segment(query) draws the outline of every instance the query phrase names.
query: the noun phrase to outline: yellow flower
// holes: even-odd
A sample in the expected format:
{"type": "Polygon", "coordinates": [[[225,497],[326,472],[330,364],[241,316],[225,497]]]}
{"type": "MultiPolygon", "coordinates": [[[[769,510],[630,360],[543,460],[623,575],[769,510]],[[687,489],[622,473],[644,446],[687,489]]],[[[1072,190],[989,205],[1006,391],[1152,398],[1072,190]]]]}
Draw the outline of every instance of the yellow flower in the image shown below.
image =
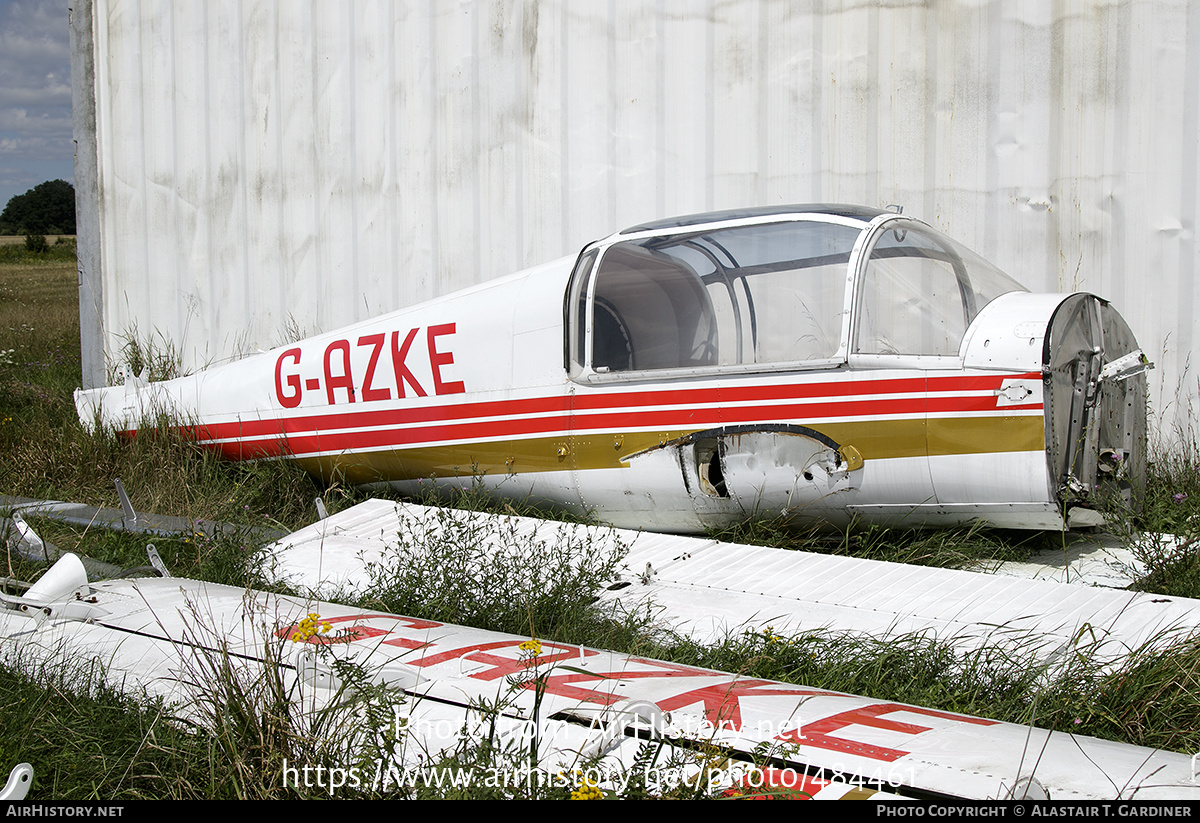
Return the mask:
{"type": "MultiPolygon", "coordinates": [[[[580,776],[580,781],[575,789],[571,793],[570,800],[596,800],[603,799],[604,795],[596,783],[584,776],[580,776]]],[[[575,774],[579,774],[578,770],[575,774]]]]}
{"type": "Polygon", "coordinates": [[[767,643],[776,644],[783,642],[783,638],[779,635],[775,634],[772,626],[768,625],[762,630],[762,634],[767,643]]]}
{"type": "Polygon", "coordinates": [[[294,632],[290,635],[290,639],[294,642],[303,642],[319,632],[323,634],[328,632],[331,628],[330,624],[326,622],[319,622],[320,618],[319,614],[315,613],[310,613],[298,623],[294,632]]]}
{"type": "Polygon", "coordinates": [[[532,657],[539,657],[542,651],[542,645],[536,638],[531,638],[531,639],[520,644],[519,649],[525,652],[530,652],[532,657]]]}

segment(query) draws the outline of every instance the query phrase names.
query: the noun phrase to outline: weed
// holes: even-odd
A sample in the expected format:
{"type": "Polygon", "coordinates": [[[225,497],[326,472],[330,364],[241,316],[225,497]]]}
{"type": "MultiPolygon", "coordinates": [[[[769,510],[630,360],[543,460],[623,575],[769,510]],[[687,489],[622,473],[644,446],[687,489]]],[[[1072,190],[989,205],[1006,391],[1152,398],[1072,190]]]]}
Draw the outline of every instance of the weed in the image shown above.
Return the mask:
{"type": "Polygon", "coordinates": [[[160,332],[144,337],[139,333],[136,324],[119,336],[121,343],[120,352],[109,376],[109,384],[118,384],[131,377],[152,382],[169,380],[183,375],[182,357],[174,342],[160,332]]]}
{"type": "Polygon", "coordinates": [[[516,518],[504,518],[496,528],[487,521],[452,509],[431,509],[424,519],[405,519],[396,540],[382,560],[368,567],[367,600],[392,612],[522,634],[539,634],[577,642],[595,643],[597,638],[584,636],[599,625],[593,604],[602,585],[613,579],[627,549],[619,540],[583,538],[578,531],[555,529],[554,523],[543,523],[530,535],[516,518]]]}
{"type": "MultiPolygon", "coordinates": [[[[175,719],[205,736],[212,752],[208,760],[222,771],[211,780],[239,798],[328,795],[334,787],[327,781],[311,780],[305,767],[314,764],[335,764],[345,771],[363,772],[370,760],[392,755],[390,731],[396,702],[404,697],[389,688],[372,685],[364,667],[349,659],[335,657],[330,645],[309,645],[308,623],[271,632],[268,621],[256,620],[263,602],[246,599],[241,627],[251,648],[230,640],[231,629],[193,603],[182,643],[176,645],[185,655],[181,684],[192,699],[183,704],[175,719]],[[318,669],[327,671],[324,686],[314,674],[318,669]]],[[[318,616],[309,615],[315,632],[323,637],[318,616]]]]}
{"type": "Polygon", "coordinates": [[[1196,598],[1200,597],[1200,493],[1200,450],[1193,431],[1180,429],[1174,442],[1156,444],[1150,459],[1144,486],[1135,497],[1140,499],[1140,508],[1134,510],[1120,498],[1108,501],[1106,511],[1107,528],[1133,549],[1147,573],[1136,585],[1137,589],[1161,594],[1196,598]]]}
{"type": "Polygon", "coordinates": [[[281,325],[277,335],[277,346],[282,346],[298,342],[312,335],[312,333],[294,316],[290,312],[281,325]]]}

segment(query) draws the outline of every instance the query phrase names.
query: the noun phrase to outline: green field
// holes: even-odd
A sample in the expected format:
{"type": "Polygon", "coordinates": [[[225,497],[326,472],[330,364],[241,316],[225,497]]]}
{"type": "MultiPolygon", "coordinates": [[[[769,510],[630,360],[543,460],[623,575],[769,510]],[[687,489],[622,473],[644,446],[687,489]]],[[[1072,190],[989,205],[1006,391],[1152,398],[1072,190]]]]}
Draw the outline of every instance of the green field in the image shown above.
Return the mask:
{"type": "MultiPolygon", "coordinates": [[[[966,659],[944,645],[917,637],[883,643],[818,635],[784,638],[747,634],[704,648],[637,618],[618,623],[593,613],[593,583],[576,579],[535,604],[518,597],[466,615],[455,605],[472,601],[470,580],[437,580],[414,572],[372,608],[624,651],[740,673],[1186,752],[1200,750],[1200,645],[1182,642],[1164,652],[1134,655],[1120,672],[1101,669],[1081,649],[1064,668],[1051,674],[1029,661],[985,650],[966,659]],[[461,596],[429,598],[434,587],[461,592],[461,596]]],[[[334,512],[364,499],[359,491],[341,486],[322,487],[287,464],[229,464],[164,430],[128,441],[82,431],[71,396],[81,379],[76,274],[70,242],[39,256],[0,242],[0,494],[118,506],[111,479],[121,477],[137,510],[290,530],[312,522],[317,495],[334,512]]],[[[32,797],[63,799],[162,797],[283,797],[279,763],[310,751],[311,745],[273,706],[222,692],[219,726],[200,728],[180,720],[170,709],[110,691],[73,673],[1,669],[0,769],[28,759],[37,773],[32,797]]],[[[872,529],[829,538],[754,528],[726,536],[734,539],[933,565],[962,566],[982,558],[1019,559],[1057,535],[1019,535],[976,529],[912,532],[872,529]]],[[[1193,448],[1153,462],[1143,516],[1117,515],[1117,527],[1131,534],[1140,529],[1197,535],[1200,482],[1193,448]]],[[[217,539],[153,539],[174,574],[239,585],[262,585],[250,539],[244,535],[217,539]]],[[[36,529],[55,544],[121,566],[144,565],[146,538],[33,520],[36,529]]],[[[1150,558],[1153,571],[1142,585],[1150,591],[1190,597],[1200,595],[1200,567],[1191,551],[1150,558]]],[[[31,580],[41,569],[9,559],[9,576],[31,580]]],[[[494,755],[482,748],[458,755],[467,763],[494,755]]],[[[425,787],[410,793],[437,797],[446,793],[425,787]]],[[[483,505],[469,496],[462,505],[483,505]]]]}

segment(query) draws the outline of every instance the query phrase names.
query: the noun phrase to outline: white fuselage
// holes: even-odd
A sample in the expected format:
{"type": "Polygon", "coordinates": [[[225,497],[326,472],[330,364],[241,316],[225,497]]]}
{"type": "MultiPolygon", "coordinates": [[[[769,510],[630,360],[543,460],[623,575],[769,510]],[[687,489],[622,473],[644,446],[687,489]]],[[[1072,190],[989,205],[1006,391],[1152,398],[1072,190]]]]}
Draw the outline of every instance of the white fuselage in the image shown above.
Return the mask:
{"type": "MultiPolygon", "coordinates": [[[[416,490],[423,485],[483,485],[494,493],[588,511],[615,525],[687,532],[757,517],[817,521],[842,526],[856,520],[910,526],[983,520],[1002,527],[1056,528],[1064,519],[1063,473],[1054,464],[1066,438],[1051,425],[1044,390],[1053,384],[1049,333],[1059,307],[1097,298],[1007,291],[981,299],[967,294],[966,269],[949,288],[930,267],[959,259],[956,249],[917,242],[924,225],[888,214],[804,213],[716,219],[708,230],[694,222],[626,231],[554,263],[181,379],[79,393],[81,417],[129,433],[161,411],[233,459],[287,458],[323,477],[416,490]],[[825,236],[802,241],[809,258],[786,262],[808,279],[819,269],[832,284],[782,282],[779,263],[711,264],[695,250],[710,241],[730,262],[783,242],[771,234],[737,251],[738,231],[790,232],[835,229],[847,238],[840,253],[825,236]],[[903,269],[915,258],[924,267],[913,275],[903,269]]],[[[1105,384],[1070,356],[1059,393],[1075,391],[1085,412],[1095,408],[1105,384]]],[[[1135,464],[1137,414],[1114,448],[1127,465],[1135,464]]],[[[1085,325],[1101,310],[1088,303],[1071,323],[1085,325]]],[[[1076,439],[1086,440],[1087,420],[1075,423],[1076,439]]]]}

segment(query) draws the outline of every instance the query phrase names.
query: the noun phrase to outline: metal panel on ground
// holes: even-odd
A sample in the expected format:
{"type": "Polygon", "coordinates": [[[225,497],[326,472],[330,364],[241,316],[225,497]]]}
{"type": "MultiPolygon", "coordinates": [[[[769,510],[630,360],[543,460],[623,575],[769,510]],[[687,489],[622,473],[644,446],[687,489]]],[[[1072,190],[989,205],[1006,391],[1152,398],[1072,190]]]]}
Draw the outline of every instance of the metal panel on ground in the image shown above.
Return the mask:
{"type": "MultiPolygon", "coordinates": [[[[545,781],[583,770],[593,787],[618,791],[632,778],[645,780],[648,795],[666,795],[700,776],[696,794],[763,785],[765,775],[790,772],[780,785],[802,789],[799,797],[923,799],[1187,799],[1200,795],[1187,755],[1124,744],[640,657],[191,580],[164,578],[88,582],[78,559],[68,554],[21,597],[4,596],[0,616],[0,656],[17,665],[103,672],[115,688],[163,697],[167,713],[203,725],[228,711],[231,702],[256,712],[255,693],[285,714],[279,729],[315,739],[291,772],[341,769],[343,790],[386,790],[461,764],[507,788],[513,778],[545,781]]],[[[306,788],[333,793],[336,787],[305,782],[306,788]]],[[[289,766],[285,759],[279,779],[287,790],[289,766]]]]}
{"type": "Polygon", "coordinates": [[[1027,662],[1045,661],[1068,649],[1086,651],[1098,660],[1118,661],[1137,649],[1186,639],[1200,629],[1200,601],[1073,584],[717,542],[709,539],[647,533],[371,500],[311,525],[265,548],[272,575],[279,581],[323,597],[338,592],[367,593],[399,576],[399,563],[429,562],[474,551],[481,558],[542,543],[556,557],[576,564],[607,551],[625,552],[620,573],[606,583],[604,598],[615,610],[648,609],[662,624],[706,644],[744,632],[800,633],[812,631],[898,638],[921,634],[965,652],[990,647],[1019,654],[1027,662]]]}

